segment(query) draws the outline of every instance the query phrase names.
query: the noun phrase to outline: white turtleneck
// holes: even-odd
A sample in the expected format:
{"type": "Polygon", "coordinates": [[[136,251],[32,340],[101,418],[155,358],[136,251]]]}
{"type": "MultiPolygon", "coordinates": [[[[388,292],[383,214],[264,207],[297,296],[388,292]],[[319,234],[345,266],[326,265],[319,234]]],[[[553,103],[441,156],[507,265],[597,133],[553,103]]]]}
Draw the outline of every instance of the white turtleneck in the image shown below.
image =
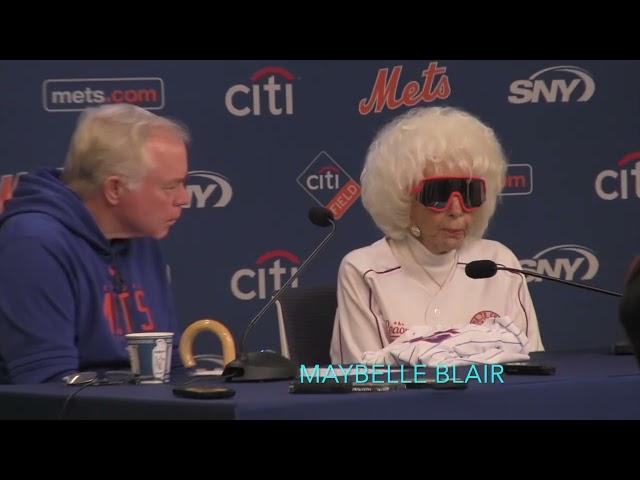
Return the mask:
{"type": "Polygon", "coordinates": [[[393,254],[406,272],[414,278],[434,295],[449,281],[452,275],[458,256],[455,250],[442,254],[435,254],[430,251],[419,241],[409,235],[406,239],[399,241],[389,239],[387,241],[393,254]]]}

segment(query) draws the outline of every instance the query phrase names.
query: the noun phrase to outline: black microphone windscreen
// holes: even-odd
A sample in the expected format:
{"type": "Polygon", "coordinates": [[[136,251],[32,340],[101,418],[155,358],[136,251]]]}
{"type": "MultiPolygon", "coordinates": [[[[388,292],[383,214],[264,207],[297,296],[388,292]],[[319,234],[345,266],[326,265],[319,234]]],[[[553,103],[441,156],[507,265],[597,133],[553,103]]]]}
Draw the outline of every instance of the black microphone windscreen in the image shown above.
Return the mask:
{"type": "Polygon", "coordinates": [[[467,264],[465,268],[465,272],[468,277],[476,279],[489,278],[495,275],[498,269],[496,263],[490,260],[477,260],[471,262],[467,264]]]}
{"type": "Polygon", "coordinates": [[[325,227],[330,226],[331,222],[334,218],[333,213],[329,209],[322,207],[312,207],[309,211],[309,218],[312,223],[318,226],[325,227]]]}

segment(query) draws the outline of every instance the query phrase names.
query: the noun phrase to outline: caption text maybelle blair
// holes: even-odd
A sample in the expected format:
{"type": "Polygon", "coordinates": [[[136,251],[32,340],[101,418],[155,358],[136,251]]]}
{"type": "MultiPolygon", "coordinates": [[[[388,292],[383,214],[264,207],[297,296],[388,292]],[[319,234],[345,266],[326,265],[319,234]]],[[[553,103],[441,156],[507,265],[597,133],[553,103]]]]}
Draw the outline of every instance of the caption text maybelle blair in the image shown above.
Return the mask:
{"type": "MultiPolygon", "coordinates": [[[[386,383],[390,384],[411,383],[429,383],[427,366],[420,364],[412,366],[402,365],[398,367],[387,365],[373,365],[353,364],[344,366],[339,364],[322,367],[317,364],[309,368],[301,363],[300,368],[300,382],[305,383],[320,383],[333,382],[337,384],[342,383],[386,383]]],[[[471,382],[482,383],[504,383],[503,377],[504,367],[499,364],[487,364],[477,365],[473,364],[469,366],[447,366],[439,365],[431,368],[436,383],[467,383],[471,382]]]]}

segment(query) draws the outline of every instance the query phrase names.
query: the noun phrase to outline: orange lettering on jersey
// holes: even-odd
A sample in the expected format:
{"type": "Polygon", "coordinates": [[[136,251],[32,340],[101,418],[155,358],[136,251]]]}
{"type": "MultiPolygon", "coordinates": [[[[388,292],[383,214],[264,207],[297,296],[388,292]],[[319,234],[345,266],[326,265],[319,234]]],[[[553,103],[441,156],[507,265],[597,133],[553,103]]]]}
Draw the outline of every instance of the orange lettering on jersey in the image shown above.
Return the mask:
{"type": "Polygon", "coordinates": [[[105,292],[103,300],[103,313],[108,321],[109,327],[113,334],[122,335],[122,331],[117,325],[113,294],[109,292],[105,292]]]}
{"type": "Polygon", "coordinates": [[[0,213],[2,213],[4,209],[4,205],[8,200],[12,198],[14,186],[14,175],[3,175],[0,179],[0,213]]]}
{"type": "Polygon", "coordinates": [[[127,333],[133,332],[133,325],[131,319],[127,301],[130,295],[126,290],[125,292],[119,293],[118,296],[122,309],[125,319],[127,329],[127,333]]]}
{"type": "Polygon", "coordinates": [[[144,291],[137,289],[135,292],[136,305],[139,312],[145,313],[147,317],[147,321],[141,327],[143,331],[155,331],[156,328],[155,325],[150,308],[144,304],[144,291]]]}

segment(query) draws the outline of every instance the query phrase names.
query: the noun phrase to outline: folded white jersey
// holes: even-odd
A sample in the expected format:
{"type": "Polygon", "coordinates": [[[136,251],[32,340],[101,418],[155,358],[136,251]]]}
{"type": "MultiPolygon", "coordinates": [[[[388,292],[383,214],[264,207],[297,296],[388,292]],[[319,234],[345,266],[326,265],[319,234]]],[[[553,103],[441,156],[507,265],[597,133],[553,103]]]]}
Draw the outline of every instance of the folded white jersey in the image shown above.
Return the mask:
{"type": "Polygon", "coordinates": [[[395,366],[404,365],[424,365],[432,367],[439,365],[467,365],[475,363],[490,364],[523,361],[529,360],[528,338],[509,317],[487,319],[482,325],[469,324],[438,331],[432,326],[417,327],[407,331],[386,347],[378,351],[363,353],[362,362],[367,365],[382,364],[395,366]]]}

